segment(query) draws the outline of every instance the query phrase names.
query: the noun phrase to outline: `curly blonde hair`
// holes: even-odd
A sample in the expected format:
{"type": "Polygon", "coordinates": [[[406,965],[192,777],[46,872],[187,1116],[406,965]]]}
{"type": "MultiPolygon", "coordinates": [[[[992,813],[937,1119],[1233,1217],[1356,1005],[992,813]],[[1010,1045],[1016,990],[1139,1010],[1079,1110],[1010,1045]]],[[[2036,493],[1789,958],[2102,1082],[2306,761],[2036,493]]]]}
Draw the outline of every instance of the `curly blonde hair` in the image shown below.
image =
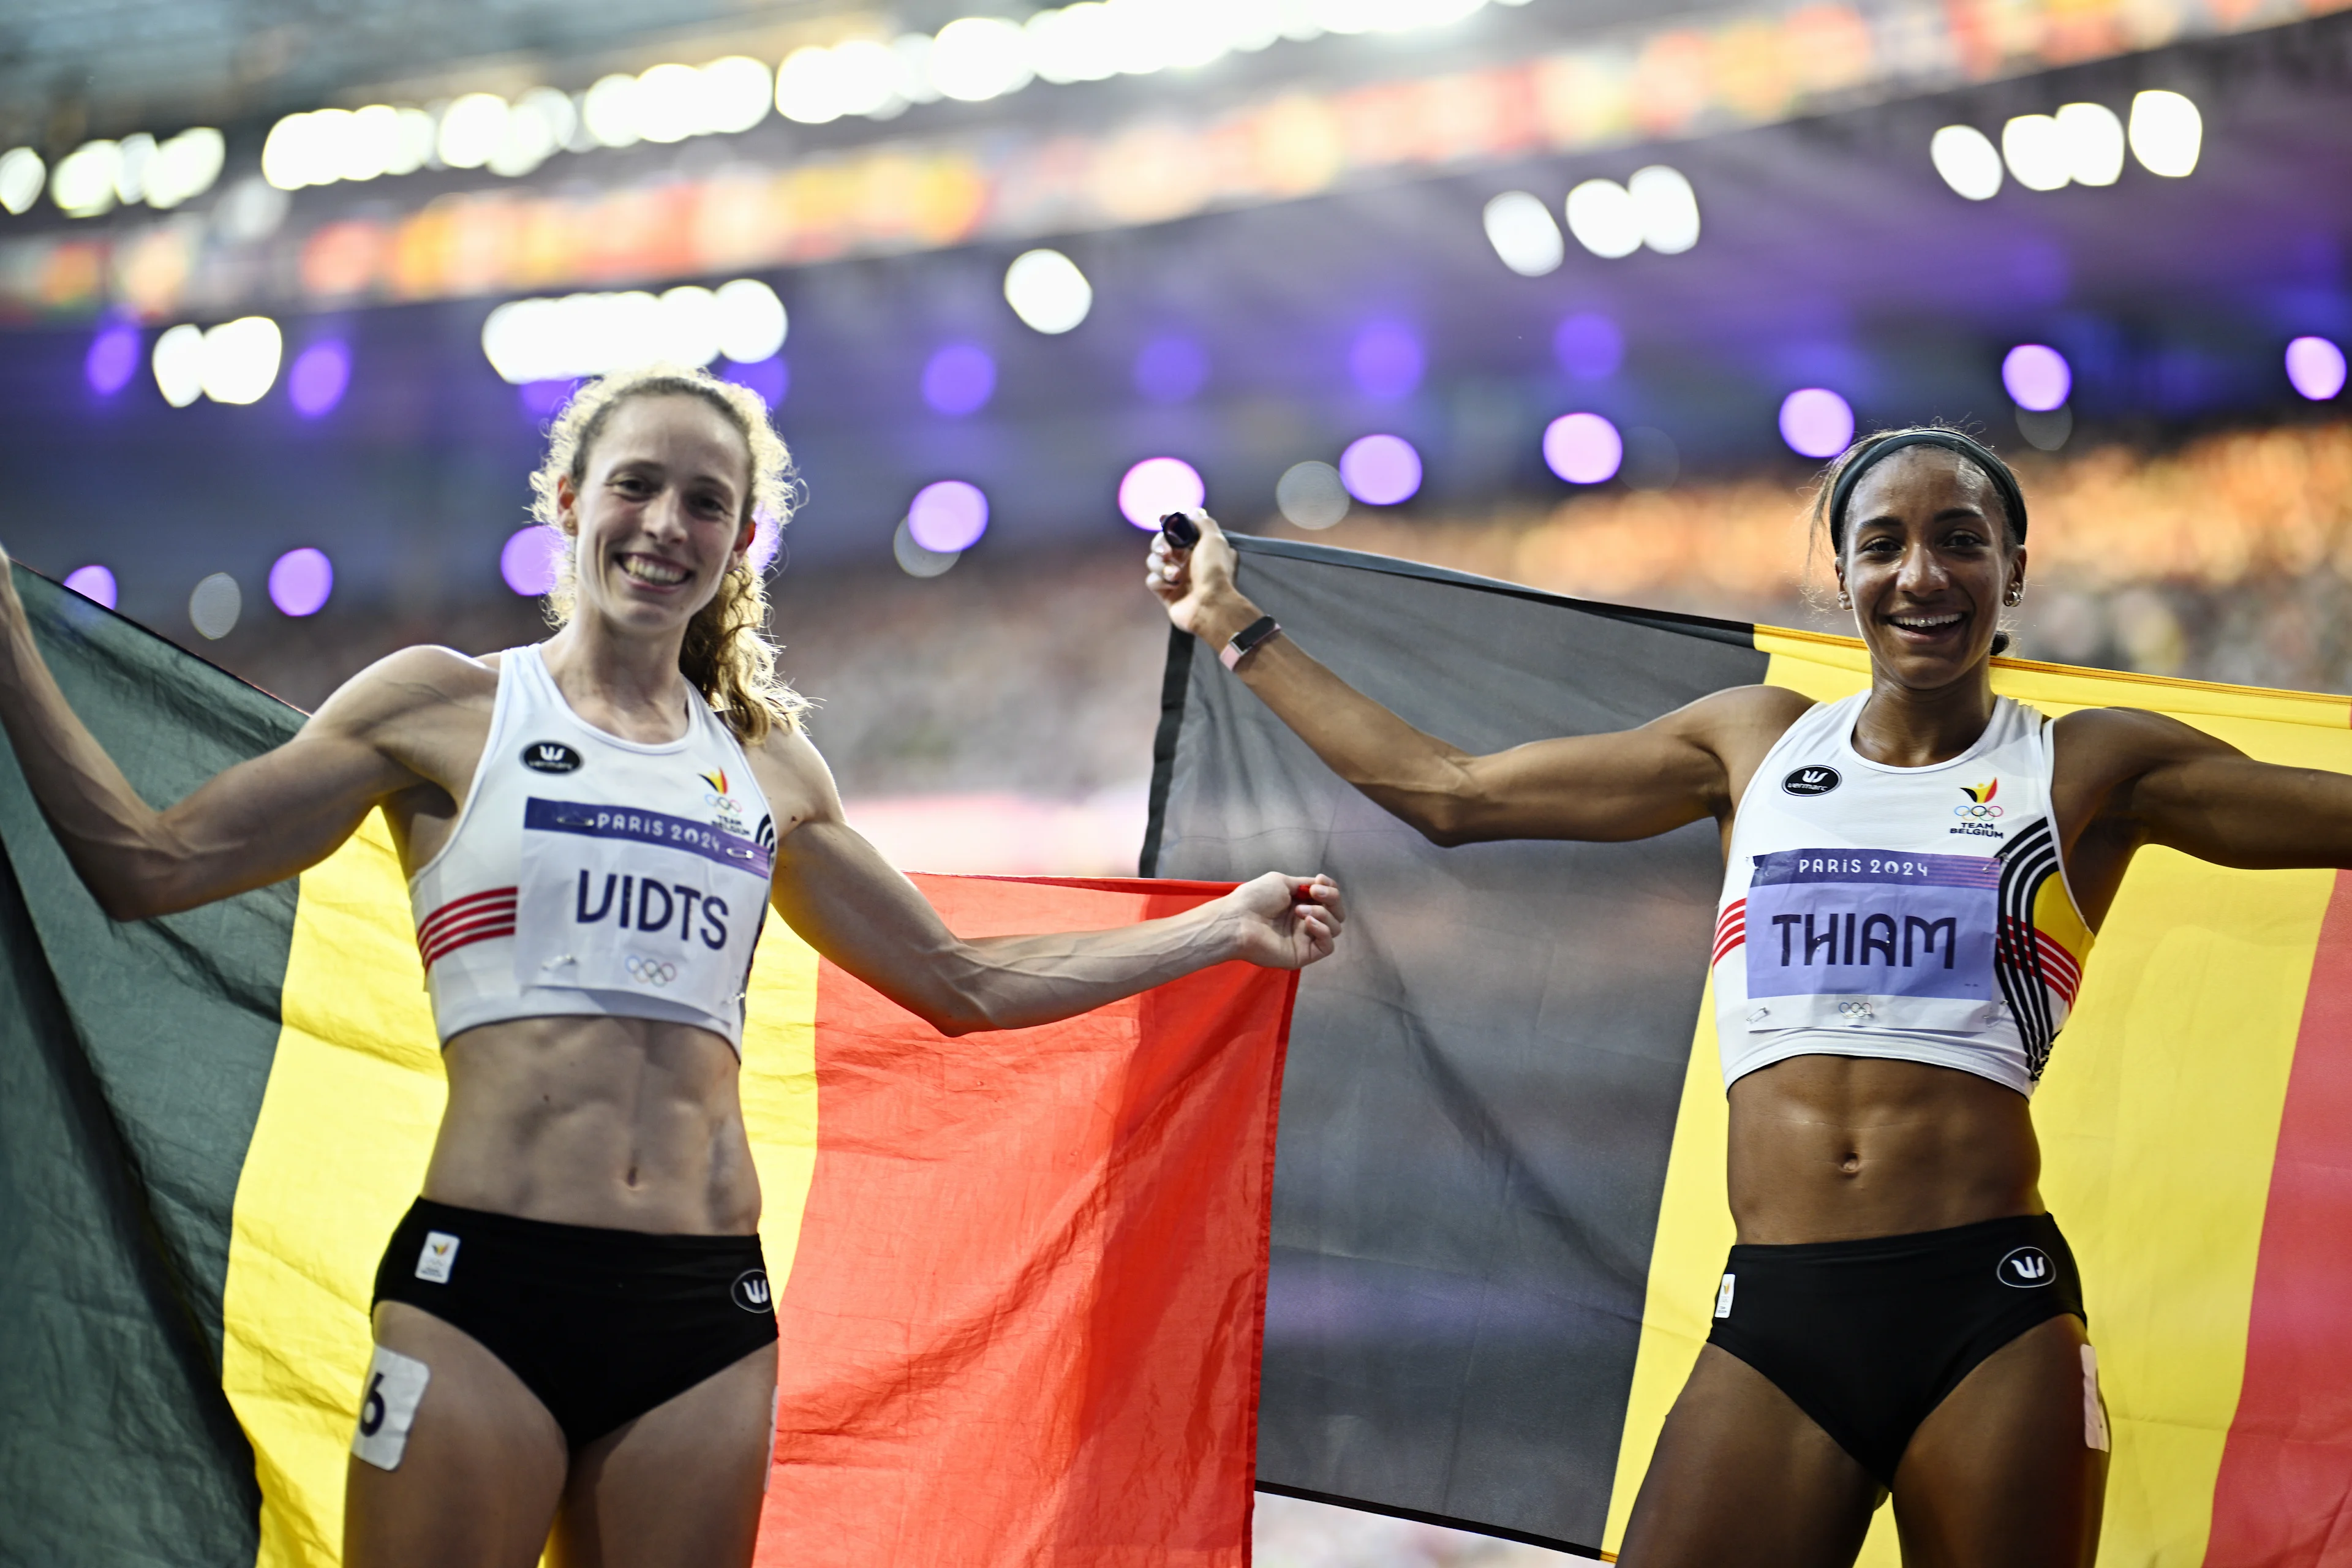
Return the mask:
{"type": "MultiPolygon", "coordinates": [[[[744,437],[750,455],[750,481],[742,520],[767,522],[779,532],[791,518],[797,489],[787,448],[769,422],[766,406],[756,393],[700,371],[665,363],[610,374],[579,387],[550,425],[547,454],[531,479],[533,518],[564,535],[568,547],[558,559],[556,579],[545,600],[549,625],[560,629],[570,622],[576,606],[576,535],[564,528],[558,486],[568,478],[576,496],[584,486],[590,452],[620,405],[633,399],[656,396],[692,396],[718,411],[744,437]]],[[[748,555],[724,574],[714,598],[691,618],[678,656],[680,671],[741,740],[757,744],[776,725],[795,729],[809,703],[775,673],[775,648],[763,635],[768,605],[763,579],[748,555]]]]}

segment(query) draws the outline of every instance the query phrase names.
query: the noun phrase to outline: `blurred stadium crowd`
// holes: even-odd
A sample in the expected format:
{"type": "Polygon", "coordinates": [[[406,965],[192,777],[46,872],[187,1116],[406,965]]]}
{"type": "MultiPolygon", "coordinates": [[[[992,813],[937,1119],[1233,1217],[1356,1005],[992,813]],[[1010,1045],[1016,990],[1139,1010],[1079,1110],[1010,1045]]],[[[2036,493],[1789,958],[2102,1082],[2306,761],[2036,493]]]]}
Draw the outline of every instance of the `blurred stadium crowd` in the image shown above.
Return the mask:
{"type": "MultiPolygon", "coordinates": [[[[1140,585],[1141,533],[1131,549],[967,555],[946,574],[919,579],[892,568],[785,570],[775,578],[773,626],[790,679],[819,704],[812,728],[860,823],[910,868],[1093,874],[1130,870],[1140,834],[1166,639],[1165,622],[1140,585]]],[[[2334,691],[2352,689],[2352,424],[2326,423],[2214,433],[2156,453],[2113,445],[2020,458],[2032,510],[2032,588],[2016,620],[2017,656],[2225,682],[2334,691]]],[[[1552,508],[1459,517],[1360,508],[1328,529],[1304,531],[1267,508],[1234,508],[1233,526],[1408,558],[1591,598],[1835,631],[1838,618],[1822,609],[1828,563],[1808,537],[1803,485],[1758,479],[1580,494],[1552,508]]],[[[478,653],[544,636],[536,601],[517,597],[412,617],[353,607],[330,618],[249,615],[218,642],[161,627],[246,679],[308,709],[372,659],[409,642],[439,641],[478,653]]]]}

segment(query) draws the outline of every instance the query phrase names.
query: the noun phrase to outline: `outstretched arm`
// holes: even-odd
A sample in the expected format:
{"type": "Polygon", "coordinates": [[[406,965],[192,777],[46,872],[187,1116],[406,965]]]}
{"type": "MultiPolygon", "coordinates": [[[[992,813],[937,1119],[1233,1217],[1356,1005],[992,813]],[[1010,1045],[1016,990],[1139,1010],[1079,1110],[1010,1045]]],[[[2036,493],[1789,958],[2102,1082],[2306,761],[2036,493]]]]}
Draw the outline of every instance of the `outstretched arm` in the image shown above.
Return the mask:
{"type": "Polygon", "coordinates": [[[110,918],[126,921],[173,912],[280,880],[319,861],[344,840],[379,799],[420,780],[373,744],[373,734],[404,698],[363,676],[328,703],[288,745],[230,768],[166,810],[157,810],[142,799],[69,707],[38,650],[4,556],[0,553],[0,719],[28,784],[74,868],[110,918]]]}
{"type": "Polygon", "coordinates": [[[2082,710],[2059,720],[2056,786],[2063,818],[2084,824],[2068,861],[2078,892],[2103,906],[2134,847],[2141,843],[2161,844],[2218,865],[2248,869],[2352,867],[2352,775],[2261,763],[2214,737],[2166,715],[2119,709],[2082,710]]]}
{"type": "Polygon", "coordinates": [[[1107,931],[967,940],[953,934],[913,884],[843,820],[830,775],[803,735],[777,732],[751,754],[780,823],[797,818],[780,839],[772,890],[773,908],[822,954],[947,1034],[1027,1026],[1071,1016],[1213,964],[1237,959],[1270,967],[1299,968],[1330,953],[1345,918],[1339,889],[1328,878],[1300,879],[1270,873],[1186,914],[1107,931]]]}
{"type": "MultiPolygon", "coordinates": [[[[1474,755],[1422,731],[1360,693],[1284,636],[1257,646],[1236,668],[1243,681],[1339,775],[1433,841],[1444,845],[1506,838],[1550,838],[1613,841],[1648,837],[1702,818],[1728,816],[1738,781],[1808,702],[1793,692],[1756,687],[1718,693],[1636,729],[1616,733],[1539,741],[1489,755],[1474,755]]],[[[1262,614],[1234,584],[1234,551],[1213,520],[1194,512],[1202,538],[1192,551],[1176,551],[1156,535],[1146,581],[1177,626],[1219,649],[1262,614]]]]}

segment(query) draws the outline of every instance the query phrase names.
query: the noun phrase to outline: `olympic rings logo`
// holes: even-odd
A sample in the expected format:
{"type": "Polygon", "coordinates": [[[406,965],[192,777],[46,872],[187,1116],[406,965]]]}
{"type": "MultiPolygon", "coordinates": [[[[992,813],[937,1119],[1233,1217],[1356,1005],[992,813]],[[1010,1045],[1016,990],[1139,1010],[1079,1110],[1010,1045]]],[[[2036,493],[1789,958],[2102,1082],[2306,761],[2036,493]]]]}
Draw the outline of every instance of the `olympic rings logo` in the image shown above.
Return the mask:
{"type": "Polygon", "coordinates": [[[1972,804],[1953,808],[1955,817],[1972,819],[1987,819],[2002,817],[2005,814],[2004,808],[1996,805],[1972,804]]]}
{"type": "Polygon", "coordinates": [[[625,956],[625,968],[628,975],[640,983],[658,987],[667,985],[676,981],[677,970],[675,964],[666,962],[644,958],[633,953],[625,956]]]}

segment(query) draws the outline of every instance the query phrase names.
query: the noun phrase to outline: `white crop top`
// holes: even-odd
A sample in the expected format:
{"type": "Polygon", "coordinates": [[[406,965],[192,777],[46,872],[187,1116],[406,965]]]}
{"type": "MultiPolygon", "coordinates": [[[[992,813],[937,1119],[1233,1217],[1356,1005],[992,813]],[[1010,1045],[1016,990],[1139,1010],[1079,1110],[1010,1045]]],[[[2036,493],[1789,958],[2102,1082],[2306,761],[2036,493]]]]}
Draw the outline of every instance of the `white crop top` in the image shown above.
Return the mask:
{"type": "Polygon", "coordinates": [[[688,733],[658,746],[624,741],[582,721],[564,700],[534,646],[504,653],[488,740],[452,835],[438,854],[410,879],[412,907],[440,1039],[492,1022],[538,1016],[624,1016],[693,1025],[720,1035],[739,1055],[749,969],[765,913],[776,834],[767,803],[731,731],[700,701],[690,702],[688,733]]]}
{"type": "Polygon", "coordinates": [[[2048,721],[2037,710],[2001,697],[1981,738],[1958,757],[1923,768],[1889,767],[1859,755],[1851,741],[1866,693],[1806,710],[1769,752],[1738,805],[1714,946],[1713,976],[1725,1082],[1800,1054],[1907,1059],[1973,1072],[2030,1097],[2076,994],[2094,939],[2066,884],[2048,804],[2053,751],[2048,721]]]}

